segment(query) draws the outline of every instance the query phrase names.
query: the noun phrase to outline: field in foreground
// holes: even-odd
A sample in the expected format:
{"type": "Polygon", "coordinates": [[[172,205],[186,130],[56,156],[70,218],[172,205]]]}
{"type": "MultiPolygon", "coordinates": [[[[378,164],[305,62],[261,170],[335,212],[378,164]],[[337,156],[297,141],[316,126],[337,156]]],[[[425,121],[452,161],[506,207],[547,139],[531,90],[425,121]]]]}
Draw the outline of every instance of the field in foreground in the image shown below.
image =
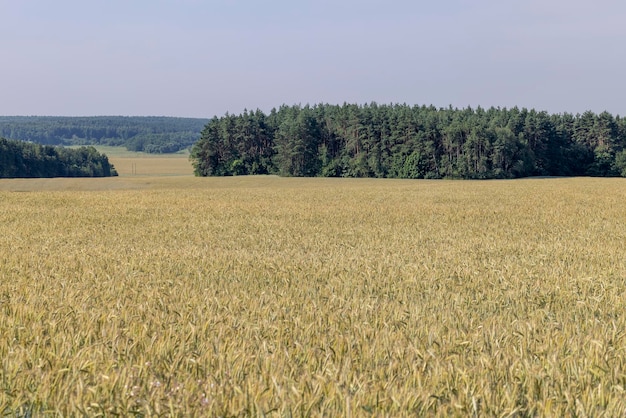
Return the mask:
{"type": "Polygon", "coordinates": [[[329,416],[478,415],[624,415],[626,408],[626,179],[538,179],[479,182],[327,179],[143,177],[122,177],[105,179],[6,180],[0,183],[0,414],[112,415],[116,414],[329,416]]]}

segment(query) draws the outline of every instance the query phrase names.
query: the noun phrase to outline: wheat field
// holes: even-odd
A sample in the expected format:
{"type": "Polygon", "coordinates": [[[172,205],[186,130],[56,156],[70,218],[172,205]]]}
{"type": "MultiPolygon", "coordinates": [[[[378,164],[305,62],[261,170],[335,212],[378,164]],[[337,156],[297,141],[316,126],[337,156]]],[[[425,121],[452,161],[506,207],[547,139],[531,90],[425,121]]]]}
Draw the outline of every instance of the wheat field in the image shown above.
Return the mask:
{"type": "Polygon", "coordinates": [[[511,181],[436,181],[341,179],[291,179],[270,177],[195,178],[191,176],[134,176],[124,172],[119,178],[96,179],[0,180],[0,411],[3,415],[92,416],[620,416],[626,414],[626,179],[531,179],[511,181]]]}

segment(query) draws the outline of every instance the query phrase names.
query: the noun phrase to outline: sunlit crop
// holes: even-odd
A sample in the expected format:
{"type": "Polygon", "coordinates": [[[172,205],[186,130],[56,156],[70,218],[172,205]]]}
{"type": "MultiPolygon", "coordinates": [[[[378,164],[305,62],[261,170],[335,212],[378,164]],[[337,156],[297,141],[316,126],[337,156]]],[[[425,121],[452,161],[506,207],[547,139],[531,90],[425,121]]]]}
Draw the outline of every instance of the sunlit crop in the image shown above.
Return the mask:
{"type": "Polygon", "coordinates": [[[539,179],[482,182],[333,179],[288,179],[272,177],[195,178],[188,176],[153,178],[124,176],[107,179],[0,181],[0,414],[71,415],[282,416],[478,416],[537,415],[622,416],[626,411],[626,183],[623,179],[539,179]]]}

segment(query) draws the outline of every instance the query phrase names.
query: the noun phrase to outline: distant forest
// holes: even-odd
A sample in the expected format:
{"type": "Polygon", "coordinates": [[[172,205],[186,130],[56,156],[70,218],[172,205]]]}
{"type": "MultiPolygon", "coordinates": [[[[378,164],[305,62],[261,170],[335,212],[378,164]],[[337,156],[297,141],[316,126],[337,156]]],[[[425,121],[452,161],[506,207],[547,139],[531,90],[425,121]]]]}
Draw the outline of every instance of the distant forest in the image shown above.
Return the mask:
{"type": "Polygon", "coordinates": [[[82,147],[75,149],[36,144],[17,140],[8,140],[0,137],[0,178],[41,178],[64,177],[102,177],[117,176],[117,172],[110,163],[106,155],[99,153],[94,147],[82,147]]]}
{"type": "Polygon", "coordinates": [[[129,117],[115,116],[81,117],[7,116],[0,116],[0,137],[28,141],[48,145],[99,145],[122,146],[131,151],[141,151],[151,153],[171,153],[188,148],[199,139],[201,131],[209,119],[166,117],[129,117]]]}
{"type": "Polygon", "coordinates": [[[266,114],[259,110],[213,118],[205,127],[198,142],[193,146],[191,156],[196,176],[219,176],[274,173],[286,176],[424,178],[428,179],[451,178],[475,179],[514,178],[533,176],[626,176],[626,120],[608,113],[552,114],[542,111],[515,108],[436,108],[432,106],[382,105],[374,103],[363,105],[347,104],[341,105],[283,106],[266,114]]]}

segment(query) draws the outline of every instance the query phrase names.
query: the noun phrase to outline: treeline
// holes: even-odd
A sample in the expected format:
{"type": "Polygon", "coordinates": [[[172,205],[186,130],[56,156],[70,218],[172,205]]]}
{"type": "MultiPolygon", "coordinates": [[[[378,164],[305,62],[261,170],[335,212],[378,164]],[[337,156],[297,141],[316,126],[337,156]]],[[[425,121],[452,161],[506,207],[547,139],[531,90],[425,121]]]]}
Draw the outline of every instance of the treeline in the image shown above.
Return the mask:
{"type": "Polygon", "coordinates": [[[34,142],[47,145],[100,145],[123,146],[132,151],[140,151],[152,153],[172,153],[189,147],[199,139],[201,130],[209,119],[166,117],[132,117],[112,116],[90,117],[55,117],[33,116],[0,116],[0,137],[34,142]]]}
{"type": "Polygon", "coordinates": [[[193,146],[191,156],[197,176],[217,176],[272,173],[290,176],[429,178],[458,178],[471,179],[514,178],[530,176],[626,176],[626,120],[608,113],[552,114],[542,111],[515,108],[436,108],[432,106],[382,105],[374,103],[365,105],[347,105],[283,106],[266,114],[259,110],[213,118],[203,129],[200,140],[193,146]]]}
{"type": "Polygon", "coordinates": [[[64,177],[106,177],[118,175],[112,164],[110,164],[107,156],[100,153],[93,147],[82,147],[74,149],[44,145],[15,140],[0,138],[0,178],[41,178],[64,177]]]}

